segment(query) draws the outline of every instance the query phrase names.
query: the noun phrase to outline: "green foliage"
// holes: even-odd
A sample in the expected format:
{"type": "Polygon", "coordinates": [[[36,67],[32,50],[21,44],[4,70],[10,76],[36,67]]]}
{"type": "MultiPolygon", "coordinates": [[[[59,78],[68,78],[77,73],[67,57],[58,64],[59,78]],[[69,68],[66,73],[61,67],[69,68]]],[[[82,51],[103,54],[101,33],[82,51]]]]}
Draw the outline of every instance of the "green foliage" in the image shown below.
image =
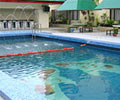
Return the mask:
{"type": "Polygon", "coordinates": [[[114,28],[113,32],[114,30],[114,34],[118,34],[118,28],[114,28]]]}
{"type": "Polygon", "coordinates": [[[71,21],[69,20],[67,20],[67,24],[70,25],[71,25],[71,21]]]}
{"type": "Polygon", "coordinates": [[[86,24],[88,26],[93,26],[93,24],[91,22],[87,21],[86,24]]]}
{"type": "Polygon", "coordinates": [[[63,18],[62,20],[62,24],[67,24],[68,23],[68,19],[67,18],[63,18]]]}
{"type": "Polygon", "coordinates": [[[52,17],[49,17],[50,22],[53,23],[54,23],[55,19],[51,16],[52,17]]]}
{"type": "Polygon", "coordinates": [[[60,14],[56,17],[58,17],[58,19],[62,20],[64,18],[64,14],[62,14],[64,13],[60,14]]]}
{"type": "Polygon", "coordinates": [[[112,27],[112,25],[113,25],[115,21],[112,19],[107,19],[106,25],[107,23],[107,25],[112,27]]]}
{"type": "Polygon", "coordinates": [[[68,27],[67,30],[67,32],[71,32],[71,28],[68,27]]]}
{"type": "Polygon", "coordinates": [[[68,23],[68,19],[66,18],[65,17],[63,13],[61,14],[60,14],[56,17],[60,20],[60,24],[67,24],[68,23]]]}
{"type": "Polygon", "coordinates": [[[100,24],[100,22],[98,18],[96,18],[96,26],[99,26],[100,24]]]}
{"type": "Polygon", "coordinates": [[[101,15],[102,23],[105,24],[106,24],[106,22],[108,18],[107,14],[105,13],[103,13],[102,17],[101,15]]]}
{"type": "Polygon", "coordinates": [[[119,26],[120,24],[120,19],[118,22],[119,26]]]}

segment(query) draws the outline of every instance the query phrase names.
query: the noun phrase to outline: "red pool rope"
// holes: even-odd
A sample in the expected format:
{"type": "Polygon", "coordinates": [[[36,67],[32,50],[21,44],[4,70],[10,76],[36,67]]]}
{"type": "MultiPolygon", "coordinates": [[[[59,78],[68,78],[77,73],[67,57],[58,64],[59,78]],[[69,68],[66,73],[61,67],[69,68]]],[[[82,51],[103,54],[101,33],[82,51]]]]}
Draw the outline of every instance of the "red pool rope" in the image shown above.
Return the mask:
{"type": "Polygon", "coordinates": [[[4,55],[0,55],[0,58],[5,57],[17,56],[24,55],[36,54],[41,53],[53,52],[62,51],[70,50],[74,50],[74,47],[70,47],[72,48],[65,48],[61,49],[49,50],[41,51],[31,52],[23,53],[11,54],[4,55]]]}
{"type": "Polygon", "coordinates": [[[82,44],[80,45],[81,47],[86,46],[86,44],[82,44]]]}

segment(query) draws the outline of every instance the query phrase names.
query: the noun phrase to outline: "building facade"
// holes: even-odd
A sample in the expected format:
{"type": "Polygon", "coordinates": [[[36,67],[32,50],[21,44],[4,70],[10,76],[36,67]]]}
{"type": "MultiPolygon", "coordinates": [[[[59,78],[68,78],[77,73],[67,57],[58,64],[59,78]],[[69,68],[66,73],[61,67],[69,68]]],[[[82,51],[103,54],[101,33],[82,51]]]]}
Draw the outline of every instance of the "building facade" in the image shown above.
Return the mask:
{"type": "MultiPolygon", "coordinates": [[[[65,0],[0,0],[0,27],[3,27],[1,23],[5,22],[4,23],[4,27],[9,29],[17,27],[22,27],[24,22],[25,23],[26,23],[25,26],[29,26],[29,28],[31,24],[26,22],[30,21],[35,23],[37,28],[49,28],[49,22],[51,21],[57,23],[67,24],[68,22],[66,21],[70,19],[72,22],[72,23],[76,22],[87,23],[88,21],[88,16],[87,11],[83,10],[85,11],[59,11],[57,10],[65,0]],[[19,22],[21,24],[17,26],[18,25],[14,24],[19,22]],[[8,24],[12,23],[12,26],[8,24]],[[62,19],[62,23],[61,21],[62,19]]],[[[120,9],[113,9],[111,10],[100,10],[90,11],[90,16],[91,14],[93,22],[92,20],[93,25],[95,25],[99,22],[100,23],[104,20],[100,17],[103,16],[105,13],[108,19],[109,18],[119,21],[120,19],[120,9]]],[[[102,0],[96,0],[97,5],[98,4],[102,2],[102,0]]]]}
{"type": "MultiPolygon", "coordinates": [[[[61,6],[59,5],[55,5],[57,6],[54,5],[52,6],[51,7],[52,16],[55,20],[59,20],[59,17],[58,16],[62,14],[63,14],[65,18],[69,19],[69,17],[70,17],[73,23],[76,22],[87,23],[88,21],[88,16],[87,11],[83,10],[84,11],[71,11],[71,14],[69,15],[69,11],[60,11],[56,10],[61,6]]],[[[101,23],[102,23],[104,19],[103,18],[103,17],[107,17],[107,19],[111,18],[109,19],[114,19],[116,21],[120,20],[120,16],[119,18],[120,14],[120,9],[108,10],[110,9],[106,9],[102,10],[98,10],[90,11],[90,17],[91,15],[93,22],[92,20],[93,24],[94,26],[95,24],[95,27],[98,22],[101,23]]],[[[95,0],[95,1],[97,5],[101,3],[103,1],[101,0],[95,0]]]]}
{"type": "MultiPolygon", "coordinates": [[[[39,29],[40,28],[48,28],[49,26],[49,5],[52,4],[52,5],[55,4],[60,4],[64,3],[58,0],[54,1],[50,0],[51,1],[47,0],[35,0],[37,1],[33,0],[34,1],[30,0],[0,0],[0,28],[2,25],[1,23],[5,23],[4,24],[3,26],[10,29],[11,27],[13,28],[17,27],[16,23],[19,22],[20,24],[20,22],[22,23],[18,26],[22,26],[22,24],[29,21],[33,21],[39,29]],[[13,23],[12,26],[8,24],[13,23]]],[[[28,24],[27,24],[28,26],[30,25],[28,24]]]]}

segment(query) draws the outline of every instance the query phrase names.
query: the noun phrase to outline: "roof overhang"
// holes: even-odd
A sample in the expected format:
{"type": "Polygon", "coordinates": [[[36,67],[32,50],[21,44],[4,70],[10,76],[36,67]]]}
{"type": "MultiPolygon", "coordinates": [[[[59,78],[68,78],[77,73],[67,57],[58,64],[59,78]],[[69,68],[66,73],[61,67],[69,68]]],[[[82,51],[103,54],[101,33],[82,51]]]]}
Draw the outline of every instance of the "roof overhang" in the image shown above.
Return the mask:
{"type": "Polygon", "coordinates": [[[64,2],[58,9],[60,11],[73,10],[95,10],[96,5],[97,6],[95,2],[92,0],[68,0],[64,2]]]}
{"type": "Polygon", "coordinates": [[[61,4],[65,1],[63,0],[0,0],[0,2],[14,3],[36,3],[49,4],[61,4]]]}
{"type": "Polygon", "coordinates": [[[95,8],[98,9],[116,9],[120,8],[120,0],[104,0],[95,8]]]}

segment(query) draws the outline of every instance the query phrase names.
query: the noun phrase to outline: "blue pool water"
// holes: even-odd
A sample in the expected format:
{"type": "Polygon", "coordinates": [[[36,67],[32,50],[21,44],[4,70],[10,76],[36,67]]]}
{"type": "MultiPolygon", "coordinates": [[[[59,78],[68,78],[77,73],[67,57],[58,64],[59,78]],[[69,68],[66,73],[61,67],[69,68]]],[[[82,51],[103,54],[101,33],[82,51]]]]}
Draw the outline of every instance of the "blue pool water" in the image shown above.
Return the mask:
{"type": "MultiPolygon", "coordinates": [[[[0,70],[7,74],[8,75],[12,78],[19,80],[26,83],[28,87],[29,86],[38,94],[45,94],[45,98],[48,100],[120,100],[120,51],[105,49],[94,47],[88,46],[82,47],[81,48],[79,43],[74,43],[56,40],[52,40],[48,39],[38,38],[34,41],[30,37],[26,37],[16,38],[17,37],[11,39],[3,38],[3,41],[0,41],[1,42],[0,47],[1,48],[0,53],[1,54],[19,53],[24,52],[37,51],[62,48],[71,47],[75,47],[75,50],[65,51],[54,52],[41,54],[28,55],[22,56],[4,58],[0,58],[0,70]],[[49,87],[49,89],[46,88],[49,87]]],[[[14,95],[18,95],[15,92],[14,95]]]]}

